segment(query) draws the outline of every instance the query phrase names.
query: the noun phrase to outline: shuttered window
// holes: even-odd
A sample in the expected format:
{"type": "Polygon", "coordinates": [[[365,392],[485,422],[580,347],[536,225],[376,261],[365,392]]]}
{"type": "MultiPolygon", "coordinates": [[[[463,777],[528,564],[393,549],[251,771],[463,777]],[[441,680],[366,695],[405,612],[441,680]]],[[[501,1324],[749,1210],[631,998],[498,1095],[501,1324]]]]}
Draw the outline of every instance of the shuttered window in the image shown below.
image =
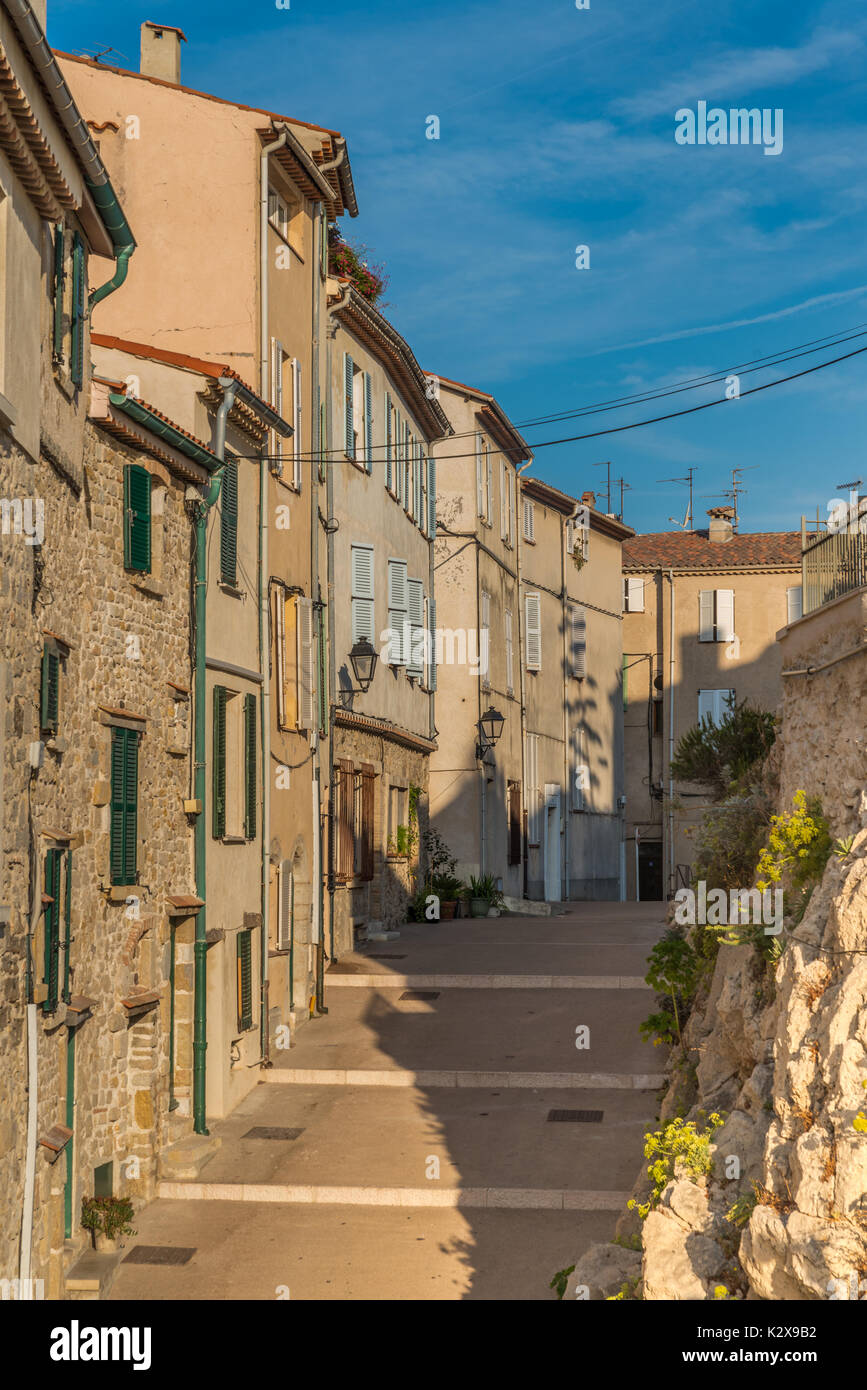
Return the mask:
{"type": "Polygon", "coordinates": [[[352,356],[344,353],[344,447],[347,458],[354,459],[355,454],[354,409],[353,395],[354,391],[354,368],[352,356]]]}
{"type": "Polygon", "coordinates": [[[799,585],[787,588],[786,592],[787,600],[787,624],[791,624],[802,617],[802,586],[799,585]]]}
{"type": "Polygon", "coordinates": [[[645,612],[644,587],[645,583],[644,579],[630,576],[623,576],[623,612],[645,612]]]}
{"type": "Polygon", "coordinates": [[[226,832],[227,764],[226,751],[227,742],[226,715],[228,692],[224,687],[215,686],[213,692],[212,820],[212,833],[214,838],[223,838],[226,832]]]}
{"type": "Polygon", "coordinates": [[[54,235],[53,317],[52,347],[55,360],[60,361],[63,354],[64,324],[65,247],[65,231],[62,223],[58,223],[55,228],[54,235]]]}
{"type": "Polygon", "coordinates": [[[110,849],[110,878],[113,885],[131,885],[137,882],[137,814],[138,792],[138,731],[117,727],[112,729],[111,759],[110,849]]]}
{"type": "Polygon", "coordinates": [[[436,692],[437,686],[436,626],[436,601],[431,598],[428,602],[428,623],[430,640],[429,647],[428,689],[436,692]]]}
{"type": "Polygon", "coordinates": [[[220,577],[222,582],[232,587],[237,586],[237,536],[238,514],[238,463],[233,460],[226,460],[220,492],[221,503],[220,520],[220,577]]]}
{"type": "Polygon", "coordinates": [[[257,808],[257,738],[256,695],[249,693],[244,696],[244,834],[247,841],[256,837],[257,808]]]}
{"type": "Polygon", "coordinates": [[[86,308],[86,255],[84,245],[80,235],[76,232],[73,238],[73,266],[71,320],[70,379],[77,388],[83,385],[86,308]]]}
{"type": "Polygon", "coordinates": [[[506,676],[506,685],[507,693],[512,694],[514,690],[514,655],[513,632],[513,616],[511,610],[506,609],[504,614],[505,636],[506,676]]]}
{"type": "Polygon", "coordinates": [[[408,664],[408,620],[407,561],[390,559],[388,563],[388,626],[391,635],[388,647],[387,664],[396,666],[408,664]]]}
{"type": "Polygon", "coordinates": [[[408,636],[409,645],[407,653],[407,673],[421,678],[424,674],[425,656],[425,643],[424,612],[425,604],[423,582],[418,580],[407,580],[408,636]]]}
{"type": "Polygon", "coordinates": [[[428,476],[428,506],[427,531],[429,539],[433,540],[436,536],[436,459],[431,455],[427,460],[428,476]]]}
{"type": "Polygon", "coordinates": [[[490,596],[489,592],[483,589],[480,594],[479,664],[482,688],[487,689],[490,684],[490,596]]]}
{"type": "Polygon", "coordinates": [[[571,673],[574,678],[583,679],[586,675],[586,635],[587,629],[585,608],[573,604],[570,609],[570,636],[571,658],[571,673]]]}
{"type": "Polygon", "coordinates": [[[59,849],[49,849],[46,854],[44,868],[44,893],[52,901],[46,904],[43,916],[44,938],[44,964],[43,981],[47,988],[47,994],[42,1006],[45,1013],[53,1013],[58,1006],[59,978],[59,963],[61,908],[61,867],[63,851],[59,849]]]}
{"type": "Polygon", "coordinates": [[[477,511],[479,517],[485,517],[484,482],[483,437],[481,433],[476,433],[476,475],[477,497],[477,511]]]}
{"type": "Polygon", "coordinates": [[[374,834],[376,774],[372,765],[361,764],[361,815],[360,838],[360,878],[365,881],[371,881],[374,876],[374,834]]]}
{"type": "Polygon", "coordinates": [[[698,723],[708,722],[714,725],[719,725],[724,717],[730,713],[735,703],[735,691],[731,689],[706,689],[698,691],[698,723]]]}
{"type": "Polygon", "coordinates": [[[535,542],[535,504],[531,499],[523,498],[523,534],[525,539],[530,542],[535,542]]]}
{"type": "Polygon", "coordinates": [[[365,373],[364,378],[364,457],[365,469],[368,474],[372,474],[373,446],[373,418],[372,385],[370,373],[365,373]]]}
{"type": "Polygon", "coordinates": [[[540,796],[538,765],[538,735],[527,733],[526,738],[526,749],[525,768],[526,774],[528,845],[539,845],[541,833],[540,796]]]}
{"type": "Polygon", "coordinates": [[[351,760],[340,760],[335,770],[337,798],[337,838],[336,873],[339,880],[344,881],[352,877],[354,868],[354,829],[355,815],[354,766],[351,760]]]}
{"type": "Polygon", "coordinates": [[[250,1030],[253,1025],[252,986],[252,930],[246,930],[237,932],[237,1011],[239,1032],[250,1030]]]}
{"type": "Polygon", "coordinates": [[[298,727],[310,731],[314,730],[316,723],[316,676],[318,661],[314,638],[313,604],[311,599],[300,597],[296,599],[297,619],[298,712],[298,727]]]}
{"type": "Polygon", "coordinates": [[[493,508],[493,462],[490,451],[488,449],[486,463],[486,507],[485,518],[488,526],[492,526],[493,508]]]}
{"type": "Polygon", "coordinates": [[[300,492],[302,488],[303,473],[302,434],[303,395],[302,384],[302,366],[300,360],[295,357],[292,361],[293,406],[293,436],[292,440],[293,452],[293,486],[300,492]]]}
{"type": "Polygon", "coordinates": [[[56,649],[47,643],[43,650],[41,673],[40,725],[43,732],[57,733],[59,718],[59,699],[60,657],[56,649]]]}
{"type": "Polygon", "coordinates": [[[351,545],[351,628],[352,644],[365,639],[374,645],[375,618],[374,567],[374,551],[372,546],[364,545],[351,545]]]}
{"type": "Polygon", "coordinates": [[[515,542],[516,528],[516,477],[510,468],[508,476],[508,542],[510,546],[514,546],[515,542]]]}
{"type": "Polygon", "coordinates": [[[280,864],[279,877],[277,938],[277,950],[291,950],[294,922],[294,876],[291,861],[285,858],[280,864]]]}
{"type": "Polygon", "coordinates": [[[394,463],[393,454],[394,450],[393,435],[393,409],[390,394],[386,392],[385,404],[386,445],[385,458],[385,484],[389,491],[394,491],[394,463]]]}
{"type": "Polygon", "coordinates": [[[319,412],[319,482],[325,482],[326,474],[328,459],[327,444],[327,415],[325,402],[321,402],[319,412]]]}
{"type": "Polygon", "coordinates": [[[508,786],[508,862],[509,866],[519,865],[522,861],[521,804],[521,786],[519,782],[509,781],[508,786]]]}
{"type": "Polygon", "coordinates": [[[149,574],[151,566],[151,487],[150,474],[141,465],[127,465],[124,469],[124,566],[129,570],[149,574]]]}
{"type": "Polygon", "coordinates": [[[528,670],[541,670],[541,612],[540,595],[535,593],[525,594],[525,622],[526,666],[528,670]]]}
{"type": "Polygon", "coordinates": [[[730,642],[734,636],[734,590],[700,590],[699,601],[699,640],[703,642],[730,642]]]}

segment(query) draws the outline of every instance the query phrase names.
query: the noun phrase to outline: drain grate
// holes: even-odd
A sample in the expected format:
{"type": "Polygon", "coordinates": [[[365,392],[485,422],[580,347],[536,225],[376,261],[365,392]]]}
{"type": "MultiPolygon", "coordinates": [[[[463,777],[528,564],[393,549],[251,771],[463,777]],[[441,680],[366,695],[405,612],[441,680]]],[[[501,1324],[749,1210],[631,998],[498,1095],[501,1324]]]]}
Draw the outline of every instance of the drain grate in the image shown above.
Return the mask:
{"type": "Polygon", "coordinates": [[[440,991],[432,991],[415,989],[411,989],[403,992],[399,997],[400,1000],[425,1001],[434,1000],[439,997],[440,991]]]}
{"type": "Polygon", "coordinates": [[[296,1140],[304,1132],[303,1128],[291,1128],[275,1126],[258,1126],[252,1128],[243,1135],[244,1139],[276,1140],[289,1141],[296,1140]]]}
{"type": "Polygon", "coordinates": [[[366,959],[383,960],[401,960],[406,959],[406,954],[382,953],[371,953],[366,954],[366,959]]]}
{"type": "Polygon", "coordinates": [[[548,1114],[548,1122],[564,1122],[597,1123],[602,1122],[604,1112],[600,1110],[558,1109],[551,1109],[548,1114]]]}
{"type": "Polygon", "coordinates": [[[185,1265],[196,1252],[196,1248],[140,1245],[135,1245],[124,1258],[123,1263],[163,1265],[185,1265]]]}

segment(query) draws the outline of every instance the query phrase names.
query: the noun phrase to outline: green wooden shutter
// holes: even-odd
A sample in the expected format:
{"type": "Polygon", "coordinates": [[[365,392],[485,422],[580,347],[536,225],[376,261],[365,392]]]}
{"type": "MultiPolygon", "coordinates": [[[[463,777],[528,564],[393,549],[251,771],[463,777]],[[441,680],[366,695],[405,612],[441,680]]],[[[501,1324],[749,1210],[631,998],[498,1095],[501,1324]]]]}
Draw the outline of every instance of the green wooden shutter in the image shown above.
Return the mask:
{"type": "Polygon", "coordinates": [[[47,987],[47,995],[43,1003],[43,1012],[50,1013],[56,1010],[58,1002],[58,979],[61,871],[62,850],[50,849],[46,855],[44,871],[44,892],[54,900],[46,905],[44,916],[44,982],[47,987]]]}
{"type": "Polygon", "coordinates": [[[68,847],[65,857],[64,917],[64,979],[61,999],[67,1004],[70,999],[70,964],[72,881],[72,849],[68,847]]]}
{"type": "Polygon", "coordinates": [[[245,838],[249,840],[256,837],[257,805],[257,780],[256,776],[257,760],[256,733],[256,695],[246,694],[244,700],[245,777],[245,838]]]}
{"type": "Polygon", "coordinates": [[[252,1006],[252,931],[246,930],[237,933],[238,1021],[239,1032],[248,1030],[253,1027],[252,1006]]]}
{"type": "Polygon", "coordinates": [[[214,838],[221,838],[225,835],[226,821],[226,712],[227,692],[224,687],[215,686],[213,693],[213,785],[212,793],[213,813],[213,824],[212,833],[214,838]]]}
{"type": "Polygon", "coordinates": [[[59,692],[59,655],[46,645],[43,650],[41,677],[41,730],[56,732],[58,727],[59,692]]]}
{"type": "Polygon", "coordinates": [[[73,271],[70,365],[70,374],[73,384],[80,388],[83,382],[86,270],[86,258],[83,241],[76,231],[73,240],[73,271]]]}
{"type": "Polygon", "coordinates": [[[54,272],[53,295],[53,337],[52,342],[54,359],[58,360],[62,357],[63,349],[64,291],[64,281],[65,234],[63,224],[59,223],[55,228],[54,237],[54,272]]]}
{"type": "Polygon", "coordinates": [[[138,465],[127,465],[124,470],[124,564],[127,569],[148,574],[151,568],[151,533],[150,476],[146,469],[138,465]]]}
{"type": "Polygon", "coordinates": [[[118,885],[135,884],[137,877],[137,810],[138,788],[138,733],[132,729],[114,728],[112,732],[110,827],[110,875],[112,883],[118,885]]]}
{"type": "Polygon", "coordinates": [[[235,587],[237,582],[237,533],[238,511],[238,466],[236,461],[230,460],[226,462],[221,492],[220,570],[222,583],[235,587]]]}

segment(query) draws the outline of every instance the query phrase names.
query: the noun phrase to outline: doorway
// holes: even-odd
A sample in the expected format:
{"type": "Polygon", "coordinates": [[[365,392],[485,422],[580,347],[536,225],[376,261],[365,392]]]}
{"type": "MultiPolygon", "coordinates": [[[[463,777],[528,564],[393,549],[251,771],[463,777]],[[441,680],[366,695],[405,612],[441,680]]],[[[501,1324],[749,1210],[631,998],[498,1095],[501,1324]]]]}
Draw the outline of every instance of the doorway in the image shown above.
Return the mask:
{"type": "Polygon", "coordinates": [[[661,901],[663,897],[663,841],[641,841],[638,845],[638,861],[639,895],[641,901],[661,901]]]}

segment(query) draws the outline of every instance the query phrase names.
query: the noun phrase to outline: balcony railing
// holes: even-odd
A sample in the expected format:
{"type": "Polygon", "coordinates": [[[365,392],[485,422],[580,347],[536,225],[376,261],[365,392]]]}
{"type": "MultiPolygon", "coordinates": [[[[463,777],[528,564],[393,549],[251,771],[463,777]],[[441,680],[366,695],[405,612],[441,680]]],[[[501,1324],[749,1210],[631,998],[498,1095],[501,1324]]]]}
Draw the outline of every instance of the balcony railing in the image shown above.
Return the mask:
{"type": "Polygon", "coordinates": [[[861,532],[857,525],[837,531],[828,531],[808,540],[802,524],[802,581],[803,611],[805,615],[830,602],[867,584],[867,535],[861,532]]]}

